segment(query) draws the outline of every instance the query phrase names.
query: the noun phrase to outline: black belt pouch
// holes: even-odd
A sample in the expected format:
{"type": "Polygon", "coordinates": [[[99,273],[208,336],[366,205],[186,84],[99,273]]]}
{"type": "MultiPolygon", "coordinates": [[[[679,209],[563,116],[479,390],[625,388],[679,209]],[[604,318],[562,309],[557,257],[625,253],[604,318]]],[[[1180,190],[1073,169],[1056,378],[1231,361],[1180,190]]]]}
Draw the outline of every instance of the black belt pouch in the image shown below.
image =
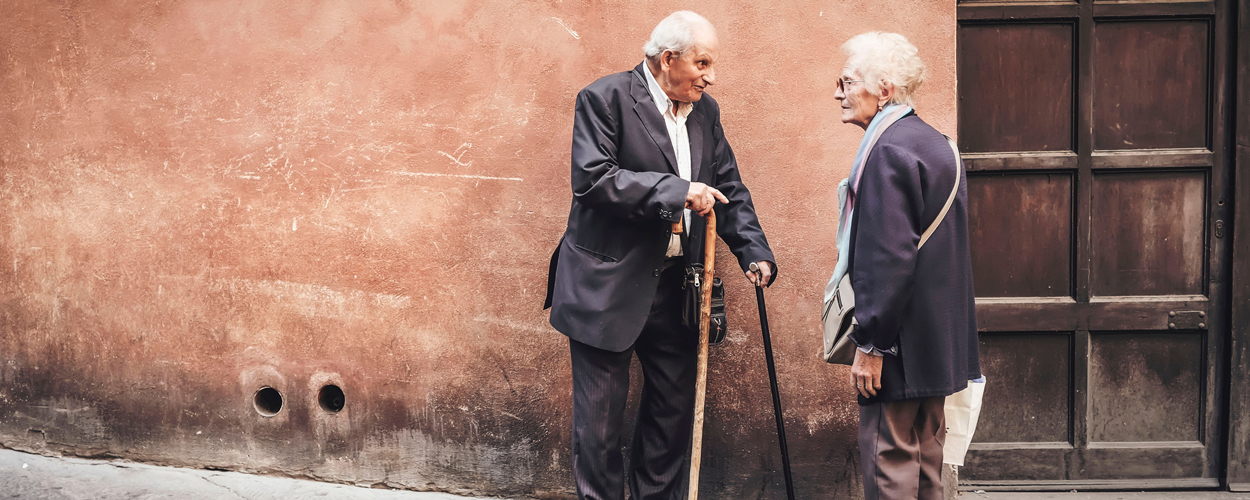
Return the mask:
{"type": "MultiPolygon", "coordinates": [[[[685,278],[683,282],[684,298],[682,312],[682,321],[684,326],[694,332],[698,331],[701,310],[700,303],[703,295],[702,290],[703,284],[703,264],[695,264],[687,267],[685,278]]],[[[723,281],[719,278],[713,278],[712,282],[711,315],[709,329],[709,344],[717,344],[724,340],[727,332],[727,320],[725,312],[723,281]]]]}

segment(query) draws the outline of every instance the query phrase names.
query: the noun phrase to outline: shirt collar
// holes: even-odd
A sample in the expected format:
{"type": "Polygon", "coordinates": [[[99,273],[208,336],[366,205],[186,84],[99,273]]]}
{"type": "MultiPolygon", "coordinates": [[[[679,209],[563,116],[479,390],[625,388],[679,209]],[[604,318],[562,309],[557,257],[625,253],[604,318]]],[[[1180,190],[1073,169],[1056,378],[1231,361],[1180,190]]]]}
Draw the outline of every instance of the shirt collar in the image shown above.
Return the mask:
{"type": "MultiPolygon", "coordinates": [[[[660,86],[650,70],[648,62],[644,61],[643,66],[643,70],[647,83],[647,89],[662,116],[672,109],[672,102],[660,86]]],[[[681,102],[678,108],[677,114],[684,118],[692,111],[693,103],[681,102]]]]}

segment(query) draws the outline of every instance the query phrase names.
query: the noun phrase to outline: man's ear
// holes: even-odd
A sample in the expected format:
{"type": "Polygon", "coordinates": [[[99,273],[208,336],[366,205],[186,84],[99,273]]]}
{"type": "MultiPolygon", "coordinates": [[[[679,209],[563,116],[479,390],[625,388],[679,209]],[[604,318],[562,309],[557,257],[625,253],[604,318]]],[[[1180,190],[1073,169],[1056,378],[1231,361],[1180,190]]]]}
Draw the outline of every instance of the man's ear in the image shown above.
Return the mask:
{"type": "Polygon", "coordinates": [[[673,64],[678,57],[673,51],[669,50],[665,50],[662,54],[660,60],[661,70],[666,70],[670,69],[673,64]]]}

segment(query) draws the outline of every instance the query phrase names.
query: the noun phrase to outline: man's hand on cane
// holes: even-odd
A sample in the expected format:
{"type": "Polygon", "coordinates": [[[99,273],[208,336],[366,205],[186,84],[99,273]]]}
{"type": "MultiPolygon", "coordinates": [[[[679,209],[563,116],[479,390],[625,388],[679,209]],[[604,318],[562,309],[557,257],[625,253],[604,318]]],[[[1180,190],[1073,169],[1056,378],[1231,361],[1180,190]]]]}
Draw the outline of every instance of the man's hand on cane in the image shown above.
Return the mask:
{"type": "Polygon", "coordinates": [[[691,182],[687,195],[685,207],[705,217],[713,208],[716,202],[729,203],[728,199],[718,190],[700,182],[691,182]]]}
{"type": "Polygon", "coordinates": [[[767,261],[760,261],[750,265],[749,269],[745,274],[747,278],[753,285],[767,287],[771,281],[772,273],[772,269],[771,264],[767,261]]]}
{"type": "MultiPolygon", "coordinates": [[[[718,190],[700,182],[691,182],[686,201],[685,207],[705,217],[713,208],[716,202],[728,203],[728,199],[718,190]]],[[[755,286],[766,286],[770,283],[773,271],[771,264],[767,261],[761,261],[753,264],[751,269],[744,273],[748,280],[755,286]]]]}

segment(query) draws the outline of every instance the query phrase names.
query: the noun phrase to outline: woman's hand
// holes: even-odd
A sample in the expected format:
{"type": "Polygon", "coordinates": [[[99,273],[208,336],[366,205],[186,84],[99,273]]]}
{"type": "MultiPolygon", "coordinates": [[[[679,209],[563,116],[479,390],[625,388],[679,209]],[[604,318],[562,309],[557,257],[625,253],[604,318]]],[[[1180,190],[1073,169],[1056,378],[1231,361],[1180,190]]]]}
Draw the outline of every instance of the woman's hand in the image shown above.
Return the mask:
{"type": "Polygon", "coordinates": [[[866,398],[874,397],[881,388],[881,375],[883,356],[875,356],[856,349],[855,357],[851,369],[851,382],[858,392],[866,398]]]}

